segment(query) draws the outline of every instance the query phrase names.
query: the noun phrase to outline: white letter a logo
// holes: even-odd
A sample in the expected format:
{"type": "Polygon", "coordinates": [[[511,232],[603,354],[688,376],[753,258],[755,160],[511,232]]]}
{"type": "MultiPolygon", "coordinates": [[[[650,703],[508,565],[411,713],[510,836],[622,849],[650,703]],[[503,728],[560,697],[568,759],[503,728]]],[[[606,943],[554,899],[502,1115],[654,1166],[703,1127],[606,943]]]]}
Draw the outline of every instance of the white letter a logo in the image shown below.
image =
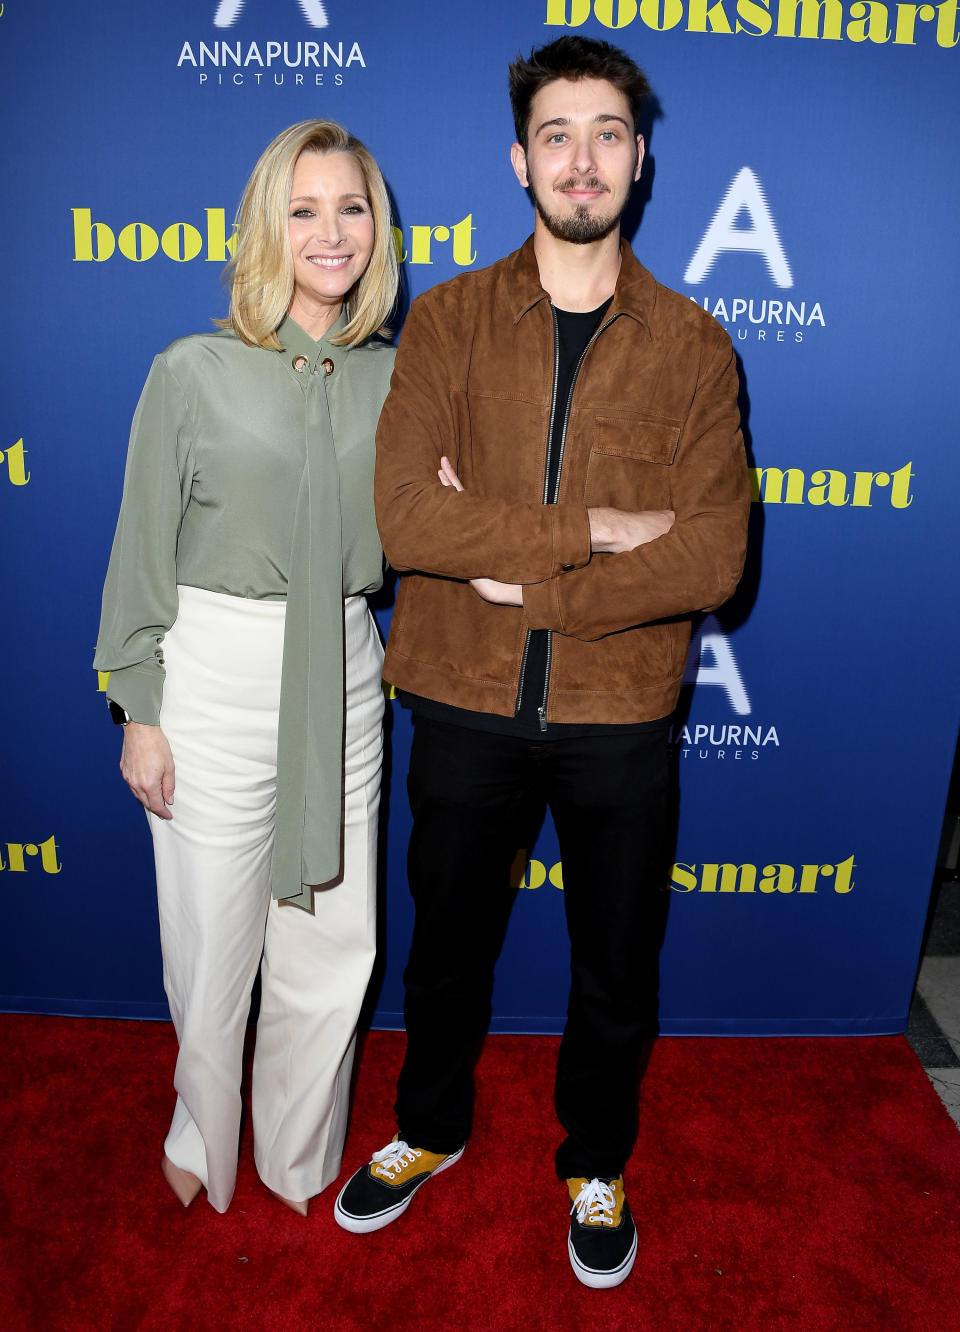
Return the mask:
{"type": "MultiPolygon", "coordinates": [[[[244,5],[244,0],[219,0],[213,21],[215,27],[230,27],[239,17],[244,5]]],[[[308,23],[315,28],[327,27],[328,21],[322,0],[297,0],[308,23]]]]}
{"type": "Polygon", "coordinates": [[[725,691],[729,704],[735,713],[742,716],[749,714],[751,709],[748,694],[728,639],[714,616],[707,616],[693,639],[684,677],[684,682],[695,682],[697,686],[714,685],[719,686],[725,691]]]}
{"type": "Polygon", "coordinates": [[[749,167],[743,167],[736,175],[688,266],[683,279],[686,284],[698,284],[706,278],[719,254],[732,251],[753,252],[764,256],[772,278],[777,286],[785,288],[793,285],[790,267],[760,183],[749,167]],[[752,225],[748,228],[737,228],[734,224],[741,211],[746,211],[752,225]]]}

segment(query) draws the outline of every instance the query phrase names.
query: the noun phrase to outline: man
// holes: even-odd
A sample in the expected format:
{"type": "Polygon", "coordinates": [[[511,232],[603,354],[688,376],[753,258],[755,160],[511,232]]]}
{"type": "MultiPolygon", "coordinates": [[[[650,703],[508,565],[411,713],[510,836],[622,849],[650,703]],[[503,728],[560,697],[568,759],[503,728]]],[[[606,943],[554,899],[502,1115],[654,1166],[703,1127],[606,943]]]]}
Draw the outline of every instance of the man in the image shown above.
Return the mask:
{"type": "Polygon", "coordinates": [[[535,232],[520,250],[486,270],[457,277],[420,297],[411,308],[378,434],[377,513],[385,551],[402,576],[384,668],[416,718],[408,786],[414,819],[407,867],[417,915],[405,984],[408,1045],[397,1092],[398,1136],[348,1182],[336,1203],[337,1221],[354,1232],[374,1230],[399,1217],[423,1183],[459,1160],[472,1125],[472,1057],[489,1021],[493,971],[510,907],[509,868],[545,804],[552,812],[562,856],[572,982],[556,1077],[556,1110],[567,1135],[555,1158],[573,1205],[567,1248],[576,1277],[594,1288],[618,1285],[631,1271],[638,1241],[621,1179],[635,1137],[637,1064],[655,1012],[657,928],[671,790],[668,731],[688,652],[691,614],[729,598],[741,574],[749,496],[738,414],[735,359],[727,334],[695,304],[658,285],[620,238],[619,220],[644,159],[636,117],[649,85],[631,58],[606,43],[567,35],[510,66],[516,135],[511,164],[536,206],[535,232]]]}

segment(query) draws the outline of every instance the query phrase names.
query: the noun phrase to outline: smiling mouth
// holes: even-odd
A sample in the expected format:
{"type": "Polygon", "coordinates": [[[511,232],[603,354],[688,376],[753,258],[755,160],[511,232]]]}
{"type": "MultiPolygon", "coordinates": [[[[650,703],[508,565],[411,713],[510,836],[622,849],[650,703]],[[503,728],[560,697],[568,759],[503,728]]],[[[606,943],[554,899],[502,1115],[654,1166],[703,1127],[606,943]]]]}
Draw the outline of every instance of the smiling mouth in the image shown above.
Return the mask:
{"type": "Polygon", "coordinates": [[[307,262],[314,265],[330,269],[335,269],[345,266],[351,259],[352,255],[345,255],[328,258],[320,256],[306,256],[307,262]]]}

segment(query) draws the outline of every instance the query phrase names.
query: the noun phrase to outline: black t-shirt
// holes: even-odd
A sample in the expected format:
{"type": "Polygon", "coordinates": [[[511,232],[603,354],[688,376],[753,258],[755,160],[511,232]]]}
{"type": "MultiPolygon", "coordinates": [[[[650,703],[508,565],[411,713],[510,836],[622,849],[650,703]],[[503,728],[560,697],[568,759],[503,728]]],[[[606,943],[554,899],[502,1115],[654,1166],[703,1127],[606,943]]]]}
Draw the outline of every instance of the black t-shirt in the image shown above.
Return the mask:
{"type": "MultiPolygon", "coordinates": [[[[529,630],[515,715],[511,717],[459,708],[401,691],[401,701],[419,715],[475,729],[533,739],[569,738],[654,729],[668,724],[668,718],[650,722],[601,724],[546,722],[546,706],[549,687],[550,630],[529,630]]],[[[545,503],[556,504],[561,472],[563,439],[568,409],[579,365],[610,304],[612,297],[590,312],[569,312],[553,307],[557,333],[557,389],[545,473],[545,503]]]]}

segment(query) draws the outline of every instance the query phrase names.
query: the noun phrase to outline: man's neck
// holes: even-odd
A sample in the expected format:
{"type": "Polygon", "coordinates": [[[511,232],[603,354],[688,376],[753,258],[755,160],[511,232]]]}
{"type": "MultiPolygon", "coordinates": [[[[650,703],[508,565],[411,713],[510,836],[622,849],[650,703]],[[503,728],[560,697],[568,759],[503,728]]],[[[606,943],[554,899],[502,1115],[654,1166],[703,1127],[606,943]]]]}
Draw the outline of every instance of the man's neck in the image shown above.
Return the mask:
{"type": "Polygon", "coordinates": [[[573,312],[584,312],[596,309],[613,294],[620,269],[620,243],[619,228],[601,240],[585,244],[576,244],[555,238],[537,216],[534,235],[534,248],[541,284],[557,308],[573,312]]]}

